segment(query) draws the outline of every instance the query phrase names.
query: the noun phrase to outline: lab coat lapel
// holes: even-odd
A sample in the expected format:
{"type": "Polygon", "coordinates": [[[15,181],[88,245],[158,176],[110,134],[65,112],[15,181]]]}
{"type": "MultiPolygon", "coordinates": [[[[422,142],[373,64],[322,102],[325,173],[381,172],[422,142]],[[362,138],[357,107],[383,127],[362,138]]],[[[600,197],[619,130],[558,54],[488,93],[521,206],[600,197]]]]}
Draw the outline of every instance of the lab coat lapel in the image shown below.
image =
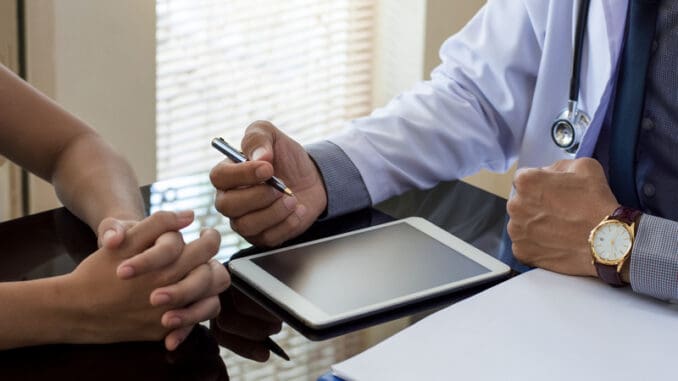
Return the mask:
{"type": "Polygon", "coordinates": [[[582,109],[586,111],[593,120],[585,135],[576,157],[591,156],[593,152],[601,127],[607,111],[613,90],[616,77],[616,71],[624,35],[624,30],[628,0],[600,0],[591,2],[589,13],[589,22],[587,26],[584,55],[582,65],[580,102],[582,109]]]}

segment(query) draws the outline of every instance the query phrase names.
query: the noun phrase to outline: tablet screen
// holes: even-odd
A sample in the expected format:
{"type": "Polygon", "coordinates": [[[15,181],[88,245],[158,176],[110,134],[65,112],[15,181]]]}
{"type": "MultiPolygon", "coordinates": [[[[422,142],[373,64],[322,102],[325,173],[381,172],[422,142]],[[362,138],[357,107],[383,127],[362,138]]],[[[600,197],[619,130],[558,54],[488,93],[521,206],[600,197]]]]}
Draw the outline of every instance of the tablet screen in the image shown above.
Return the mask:
{"type": "Polygon", "coordinates": [[[398,223],[379,229],[371,230],[333,240],[323,241],[312,245],[289,249],[283,253],[252,258],[252,261],[264,270],[329,314],[342,313],[471,277],[491,271],[406,223],[398,223]]]}

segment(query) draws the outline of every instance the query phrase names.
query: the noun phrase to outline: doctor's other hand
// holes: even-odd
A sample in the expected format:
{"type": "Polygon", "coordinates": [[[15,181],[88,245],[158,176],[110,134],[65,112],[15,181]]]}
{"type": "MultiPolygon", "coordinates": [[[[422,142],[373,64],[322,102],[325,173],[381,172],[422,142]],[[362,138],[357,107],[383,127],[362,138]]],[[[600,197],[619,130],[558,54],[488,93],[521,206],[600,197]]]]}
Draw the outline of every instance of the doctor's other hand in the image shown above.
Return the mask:
{"type": "Polygon", "coordinates": [[[270,351],[265,341],[270,336],[279,332],[283,322],[268,312],[262,307],[238,290],[232,287],[220,295],[222,309],[219,315],[210,322],[210,329],[220,345],[244,357],[257,361],[263,362],[268,360],[270,356],[270,351]]]}
{"type": "Polygon", "coordinates": [[[601,221],[618,207],[618,203],[607,182],[602,166],[595,160],[588,158],[580,158],[573,160],[561,160],[548,167],[519,169],[516,173],[513,184],[515,192],[507,203],[507,211],[510,218],[507,227],[508,233],[513,242],[512,248],[514,256],[524,264],[570,275],[596,276],[588,241],[590,231],[601,221]]]}
{"type": "Polygon", "coordinates": [[[327,207],[327,197],[322,178],[312,159],[300,144],[290,138],[270,123],[265,121],[256,121],[247,128],[241,145],[243,153],[251,160],[237,165],[229,160],[225,160],[216,165],[210,172],[210,180],[217,190],[215,208],[230,219],[232,229],[255,245],[269,247],[278,245],[285,241],[298,235],[307,229],[327,207]],[[287,196],[264,182],[274,175],[283,181],[293,192],[295,196],[287,196]]]}

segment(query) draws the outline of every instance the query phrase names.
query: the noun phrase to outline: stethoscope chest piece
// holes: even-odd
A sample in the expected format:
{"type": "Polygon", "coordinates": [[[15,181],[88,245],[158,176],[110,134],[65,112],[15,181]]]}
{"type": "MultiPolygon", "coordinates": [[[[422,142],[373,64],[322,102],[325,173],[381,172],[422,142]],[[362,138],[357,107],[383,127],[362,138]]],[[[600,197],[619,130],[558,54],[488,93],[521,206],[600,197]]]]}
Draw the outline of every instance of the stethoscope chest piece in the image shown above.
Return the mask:
{"type": "Polygon", "coordinates": [[[551,137],[555,144],[569,154],[574,155],[579,148],[583,136],[591,121],[589,116],[585,112],[580,110],[578,106],[578,102],[580,85],[580,74],[585,31],[588,18],[588,12],[590,0],[582,0],[579,5],[574,42],[574,50],[567,107],[562,110],[555,119],[551,127],[551,137]]]}
{"type": "Polygon", "coordinates": [[[590,123],[590,117],[584,112],[578,109],[577,103],[573,101],[569,101],[567,107],[561,111],[554,122],[551,129],[551,137],[556,145],[570,154],[576,154],[581,142],[583,136],[590,123]]]}

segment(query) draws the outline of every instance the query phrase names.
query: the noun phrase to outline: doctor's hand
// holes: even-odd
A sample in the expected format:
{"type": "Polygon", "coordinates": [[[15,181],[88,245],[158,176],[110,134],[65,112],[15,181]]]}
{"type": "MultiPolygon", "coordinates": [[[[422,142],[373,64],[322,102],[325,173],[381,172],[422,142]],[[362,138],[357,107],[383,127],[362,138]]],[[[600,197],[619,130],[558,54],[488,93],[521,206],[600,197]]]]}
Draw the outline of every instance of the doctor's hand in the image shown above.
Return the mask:
{"type": "Polygon", "coordinates": [[[220,295],[220,299],[222,308],[220,314],[210,322],[210,329],[219,344],[241,356],[257,361],[263,362],[268,360],[270,356],[270,350],[264,341],[270,336],[279,332],[282,326],[282,322],[255,302],[236,289],[232,287],[220,295]]]}
{"type": "Polygon", "coordinates": [[[327,207],[327,197],[322,178],[313,161],[301,145],[287,136],[269,122],[257,120],[247,128],[242,143],[242,151],[251,161],[235,164],[228,160],[219,163],[210,171],[210,180],[217,190],[215,206],[218,211],[230,218],[231,228],[253,244],[259,246],[275,246],[305,231],[327,207]],[[283,194],[264,182],[274,175],[282,180],[295,194],[291,197],[283,194]]]}
{"type": "Polygon", "coordinates": [[[588,276],[597,276],[588,242],[589,232],[601,221],[618,207],[618,203],[609,186],[601,165],[595,160],[588,158],[559,161],[548,167],[519,169],[516,173],[513,184],[516,192],[506,205],[510,219],[507,228],[508,233],[513,242],[512,249],[516,258],[526,265],[538,267],[565,274],[588,276]]]}

